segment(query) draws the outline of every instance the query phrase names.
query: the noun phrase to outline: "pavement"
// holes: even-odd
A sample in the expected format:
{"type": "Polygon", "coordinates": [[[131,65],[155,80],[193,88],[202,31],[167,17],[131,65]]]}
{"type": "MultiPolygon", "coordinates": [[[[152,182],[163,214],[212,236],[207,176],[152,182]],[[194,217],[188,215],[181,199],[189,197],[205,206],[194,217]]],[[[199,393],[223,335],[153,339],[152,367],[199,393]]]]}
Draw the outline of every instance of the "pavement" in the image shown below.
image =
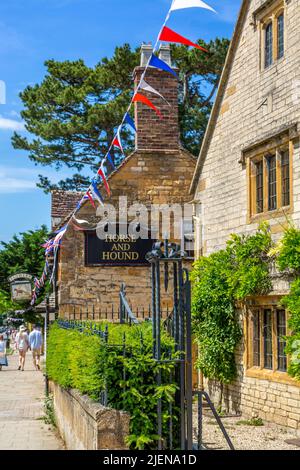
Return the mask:
{"type": "Polygon", "coordinates": [[[45,387],[44,377],[42,372],[33,369],[31,351],[26,355],[25,371],[17,371],[18,363],[18,359],[16,354],[8,357],[9,367],[3,367],[0,373],[0,450],[63,450],[63,444],[57,434],[56,430],[51,426],[46,424],[42,418],[45,416],[44,407],[45,387]]]}

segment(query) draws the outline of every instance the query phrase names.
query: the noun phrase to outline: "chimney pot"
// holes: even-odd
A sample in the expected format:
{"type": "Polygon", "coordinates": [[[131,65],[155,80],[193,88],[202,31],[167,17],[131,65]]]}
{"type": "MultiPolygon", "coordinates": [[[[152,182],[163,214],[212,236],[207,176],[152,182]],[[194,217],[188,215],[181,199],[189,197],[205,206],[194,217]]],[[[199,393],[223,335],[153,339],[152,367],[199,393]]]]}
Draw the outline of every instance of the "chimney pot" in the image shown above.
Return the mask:
{"type": "Polygon", "coordinates": [[[152,44],[151,43],[149,44],[142,44],[141,49],[141,55],[140,66],[145,68],[152,54],[153,50],[152,44]]]}
{"type": "Polygon", "coordinates": [[[166,45],[161,45],[159,51],[159,58],[165,62],[171,67],[172,66],[171,59],[171,49],[169,44],[164,44],[166,45]]]}

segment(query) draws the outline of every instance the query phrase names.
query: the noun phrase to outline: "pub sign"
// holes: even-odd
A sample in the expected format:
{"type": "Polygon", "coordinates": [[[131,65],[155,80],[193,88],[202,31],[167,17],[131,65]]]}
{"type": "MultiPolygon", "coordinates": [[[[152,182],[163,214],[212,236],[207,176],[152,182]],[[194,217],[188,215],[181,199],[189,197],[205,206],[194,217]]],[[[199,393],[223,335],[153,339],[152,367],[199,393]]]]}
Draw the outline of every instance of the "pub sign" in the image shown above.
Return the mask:
{"type": "Polygon", "coordinates": [[[139,238],[134,235],[121,235],[117,229],[115,234],[108,234],[103,239],[98,237],[95,231],[85,231],[85,263],[89,266],[107,265],[116,266],[149,266],[149,263],[146,259],[146,254],[152,250],[153,244],[155,241],[150,238],[146,239],[139,238]]]}
{"type": "Polygon", "coordinates": [[[27,301],[31,300],[32,294],[32,275],[24,273],[20,273],[11,276],[7,279],[10,283],[11,289],[11,295],[12,301],[19,302],[27,301]]]}

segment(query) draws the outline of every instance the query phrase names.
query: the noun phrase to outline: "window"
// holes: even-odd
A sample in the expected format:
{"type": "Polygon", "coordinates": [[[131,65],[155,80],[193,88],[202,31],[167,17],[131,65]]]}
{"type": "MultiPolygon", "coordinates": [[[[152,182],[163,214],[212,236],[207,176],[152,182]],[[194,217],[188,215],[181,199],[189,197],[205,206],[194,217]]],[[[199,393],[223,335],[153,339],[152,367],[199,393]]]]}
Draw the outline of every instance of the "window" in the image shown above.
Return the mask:
{"type": "Polygon", "coordinates": [[[256,167],[256,212],[259,213],[263,212],[263,161],[261,160],[255,163],[256,167]]]}
{"type": "Polygon", "coordinates": [[[285,18],[284,5],[283,1],[274,1],[274,6],[269,8],[268,11],[265,10],[257,17],[260,24],[261,48],[261,66],[262,70],[270,67],[275,62],[284,57],[285,47],[285,18]]]}
{"type": "Polygon", "coordinates": [[[273,358],[272,335],[272,311],[270,310],[265,309],[263,312],[263,336],[264,358],[264,368],[272,370],[273,366],[273,358]]]}
{"type": "Polygon", "coordinates": [[[248,351],[248,368],[256,368],[273,371],[287,372],[287,357],[285,353],[286,342],[285,338],[287,334],[287,318],[285,310],[274,307],[267,308],[261,307],[252,311],[249,317],[250,324],[248,326],[249,336],[248,351]]]}
{"type": "Polygon", "coordinates": [[[271,211],[276,209],[277,207],[277,194],[276,167],[276,157],[275,155],[273,156],[269,156],[266,158],[268,170],[268,210],[271,211]]]}
{"type": "Polygon", "coordinates": [[[260,312],[259,310],[254,313],[253,318],[253,365],[259,367],[260,365],[260,312]]]}
{"type": "Polygon", "coordinates": [[[290,162],[289,153],[288,151],[284,151],[281,155],[281,169],[282,191],[282,205],[285,206],[289,206],[290,202],[290,162]]]}
{"type": "Polygon", "coordinates": [[[249,158],[248,162],[249,168],[249,177],[248,181],[249,189],[249,199],[250,223],[252,218],[256,216],[270,214],[272,217],[272,212],[284,209],[289,210],[291,205],[291,152],[287,143],[286,147],[275,149],[263,154],[249,158]]]}
{"type": "Polygon", "coordinates": [[[277,21],[277,59],[279,59],[283,57],[284,53],[284,13],[282,13],[278,16],[277,21]]]}
{"type": "Polygon", "coordinates": [[[273,62],[273,25],[274,24],[270,23],[266,26],[265,33],[265,67],[269,67],[273,62]]]}

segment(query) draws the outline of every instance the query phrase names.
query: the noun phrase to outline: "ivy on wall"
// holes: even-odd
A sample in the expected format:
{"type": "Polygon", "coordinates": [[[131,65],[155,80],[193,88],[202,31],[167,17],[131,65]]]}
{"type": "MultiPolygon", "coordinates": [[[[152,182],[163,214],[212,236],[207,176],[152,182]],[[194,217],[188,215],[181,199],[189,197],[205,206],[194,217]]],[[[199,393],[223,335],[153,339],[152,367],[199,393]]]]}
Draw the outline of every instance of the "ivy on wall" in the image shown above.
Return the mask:
{"type": "Polygon", "coordinates": [[[286,352],[290,355],[290,364],[288,369],[288,373],[300,381],[300,230],[291,225],[286,231],[282,239],[278,244],[276,248],[277,254],[277,265],[280,271],[286,271],[294,277],[294,281],[292,282],[289,294],[282,299],[282,305],[289,311],[289,327],[291,331],[290,335],[286,338],[287,342],[286,352]]]}
{"type": "Polygon", "coordinates": [[[268,225],[264,223],[254,235],[232,235],[225,248],[206,257],[202,257],[194,263],[192,274],[193,289],[192,302],[193,328],[200,352],[197,364],[207,378],[218,380],[222,383],[227,384],[233,381],[236,376],[235,352],[243,334],[237,317],[236,302],[250,295],[266,294],[271,288],[271,281],[269,273],[269,264],[271,259],[268,255],[272,246],[271,236],[268,225]]]}

